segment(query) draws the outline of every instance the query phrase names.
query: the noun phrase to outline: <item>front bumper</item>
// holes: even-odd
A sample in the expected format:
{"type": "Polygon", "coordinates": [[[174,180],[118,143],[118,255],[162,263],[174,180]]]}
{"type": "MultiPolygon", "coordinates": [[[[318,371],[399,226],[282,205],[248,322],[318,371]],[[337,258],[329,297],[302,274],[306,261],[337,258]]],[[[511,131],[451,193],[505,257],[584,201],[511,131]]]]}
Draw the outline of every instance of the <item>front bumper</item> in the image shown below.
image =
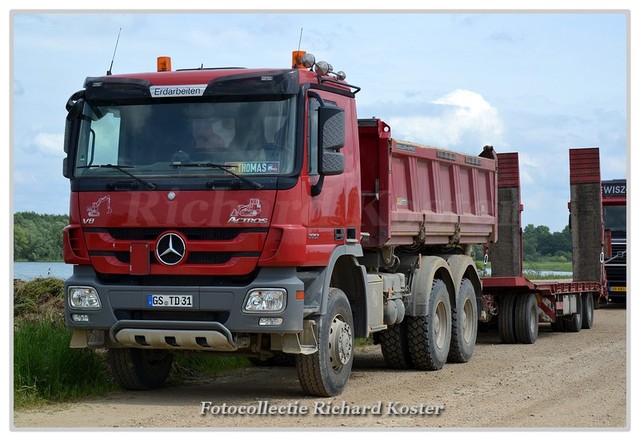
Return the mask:
{"type": "Polygon", "coordinates": [[[301,332],[303,327],[304,301],[297,293],[304,290],[304,283],[297,277],[295,268],[262,268],[252,282],[244,286],[142,286],[102,284],[90,266],[75,266],[73,275],[65,283],[65,322],[71,329],[90,331],[85,334],[104,335],[88,346],[116,346],[155,349],[190,349],[224,351],[233,351],[248,345],[248,334],[288,334],[301,332]],[[243,306],[247,293],[253,289],[263,289],[280,288],[286,290],[286,304],[284,310],[277,312],[244,312],[243,306]],[[97,310],[74,308],[70,306],[67,298],[69,286],[90,286],[97,290],[101,303],[101,309],[97,310]],[[190,308],[149,306],[147,299],[150,294],[179,295],[191,295],[194,302],[190,308]],[[275,318],[282,319],[279,325],[260,325],[260,319],[275,318]],[[73,320],[72,315],[83,315],[83,321],[73,320]]]}

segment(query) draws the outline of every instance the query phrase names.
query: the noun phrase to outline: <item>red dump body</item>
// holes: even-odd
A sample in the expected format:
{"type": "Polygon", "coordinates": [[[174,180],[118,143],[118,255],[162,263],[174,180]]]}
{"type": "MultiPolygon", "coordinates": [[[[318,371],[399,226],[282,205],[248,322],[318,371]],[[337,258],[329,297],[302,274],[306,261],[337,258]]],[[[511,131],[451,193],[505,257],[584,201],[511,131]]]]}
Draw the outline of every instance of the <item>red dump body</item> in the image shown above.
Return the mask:
{"type": "Polygon", "coordinates": [[[417,241],[422,245],[482,244],[497,240],[497,162],[492,150],[488,150],[480,156],[469,155],[392,139],[388,125],[377,119],[359,120],[359,129],[361,168],[361,184],[363,201],[362,231],[369,234],[368,240],[363,241],[363,246],[372,248],[386,246],[411,245],[417,241]]]}

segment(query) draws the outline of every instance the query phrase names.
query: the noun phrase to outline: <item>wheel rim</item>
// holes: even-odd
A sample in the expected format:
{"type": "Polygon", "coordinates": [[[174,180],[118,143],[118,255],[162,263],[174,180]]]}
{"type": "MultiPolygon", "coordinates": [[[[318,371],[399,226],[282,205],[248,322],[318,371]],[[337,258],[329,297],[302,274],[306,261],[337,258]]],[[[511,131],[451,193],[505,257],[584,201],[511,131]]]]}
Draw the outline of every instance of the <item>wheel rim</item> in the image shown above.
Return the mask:
{"type": "Polygon", "coordinates": [[[465,342],[471,341],[473,334],[474,325],[473,320],[473,305],[468,298],[464,303],[464,305],[461,312],[462,316],[460,318],[462,329],[462,336],[465,342]]]}
{"type": "Polygon", "coordinates": [[[351,359],[353,348],[353,340],[351,327],[343,320],[341,316],[335,316],[331,325],[329,339],[329,351],[332,369],[337,372],[341,370],[343,366],[347,365],[351,359]]]}
{"type": "Polygon", "coordinates": [[[434,326],[433,326],[435,337],[435,343],[438,348],[441,349],[445,346],[445,344],[447,337],[447,331],[448,325],[447,321],[446,308],[445,304],[442,302],[438,302],[435,312],[434,319],[434,326]]]}

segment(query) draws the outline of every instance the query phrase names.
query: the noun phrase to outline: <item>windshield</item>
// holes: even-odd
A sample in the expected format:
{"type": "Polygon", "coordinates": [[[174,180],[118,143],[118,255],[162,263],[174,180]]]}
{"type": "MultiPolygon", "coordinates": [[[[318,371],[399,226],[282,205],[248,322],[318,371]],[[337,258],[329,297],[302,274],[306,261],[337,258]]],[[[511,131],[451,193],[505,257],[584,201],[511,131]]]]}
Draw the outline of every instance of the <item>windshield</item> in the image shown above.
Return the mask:
{"type": "Polygon", "coordinates": [[[85,105],[83,121],[81,125],[74,175],[78,177],[123,176],[116,166],[136,175],[152,176],[224,174],[225,170],[244,175],[285,175],[293,172],[294,162],[295,111],[295,97],[286,97],[279,100],[245,100],[241,102],[222,102],[158,103],[107,105],[85,105]],[[221,164],[225,167],[182,167],[188,164],[194,165],[199,163],[221,164]]]}
{"type": "Polygon", "coordinates": [[[626,231],[626,206],[604,206],[604,214],[605,228],[614,231],[626,231]]]}

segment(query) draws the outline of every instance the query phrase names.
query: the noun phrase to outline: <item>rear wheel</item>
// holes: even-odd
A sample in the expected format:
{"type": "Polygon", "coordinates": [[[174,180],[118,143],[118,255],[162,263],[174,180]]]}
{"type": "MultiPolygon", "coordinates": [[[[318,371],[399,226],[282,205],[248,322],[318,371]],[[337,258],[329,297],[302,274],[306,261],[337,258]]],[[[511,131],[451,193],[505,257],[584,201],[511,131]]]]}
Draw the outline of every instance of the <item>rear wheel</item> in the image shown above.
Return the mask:
{"type": "Polygon", "coordinates": [[[582,294],[582,329],[591,329],[593,326],[594,315],[595,303],[593,293],[588,292],[582,294]]]}
{"type": "Polygon", "coordinates": [[[565,325],[565,331],[570,332],[579,332],[582,327],[582,295],[576,295],[577,307],[577,312],[572,314],[565,319],[564,327],[565,325]]]}
{"type": "Polygon", "coordinates": [[[465,363],[470,360],[475,349],[478,326],[478,319],[477,306],[474,287],[470,280],[465,278],[462,281],[458,295],[456,306],[452,311],[452,332],[450,349],[447,362],[465,363]]]}
{"type": "Polygon", "coordinates": [[[499,302],[498,323],[498,329],[500,338],[503,343],[512,344],[517,342],[515,330],[515,295],[511,294],[506,294],[501,297],[499,302]]]}
{"type": "Polygon", "coordinates": [[[443,280],[435,280],[431,291],[427,315],[415,317],[410,316],[407,323],[409,351],[413,367],[424,370],[440,370],[446,362],[449,353],[451,340],[451,306],[448,292],[443,280]]]}
{"type": "Polygon", "coordinates": [[[401,323],[389,326],[385,331],[381,331],[378,335],[379,342],[381,346],[382,355],[387,366],[394,369],[407,369],[412,367],[411,359],[408,346],[409,346],[407,332],[407,320],[401,321],[401,323]]]}
{"type": "Polygon", "coordinates": [[[304,391],[312,395],[326,397],[339,395],[345,387],[351,371],[354,356],[353,347],[354,343],[352,311],[347,298],[343,291],[337,288],[330,288],[326,314],[318,318],[317,343],[319,349],[312,355],[296,355],[296,365],[299,381],[304,391]]]}
{"type": "Polygon", "coordinates": [[[533,344],[537,340],[539,324],[538,313],[538,307],[535,295],[533,294],[525,294],[517,296],[515,303],[515,331],[517,342],[525,344],[533,344]]]}
{"type": "Polygon", "coordinates": [[[173,354],[167,351],[163,351],[129,348],[113,348],[108,350],[108,354],[107,359],[115,379],[123,388],[131,390],[149,390],[158,388],[164,383],[170,374],[174,358],[173,354]]]}

